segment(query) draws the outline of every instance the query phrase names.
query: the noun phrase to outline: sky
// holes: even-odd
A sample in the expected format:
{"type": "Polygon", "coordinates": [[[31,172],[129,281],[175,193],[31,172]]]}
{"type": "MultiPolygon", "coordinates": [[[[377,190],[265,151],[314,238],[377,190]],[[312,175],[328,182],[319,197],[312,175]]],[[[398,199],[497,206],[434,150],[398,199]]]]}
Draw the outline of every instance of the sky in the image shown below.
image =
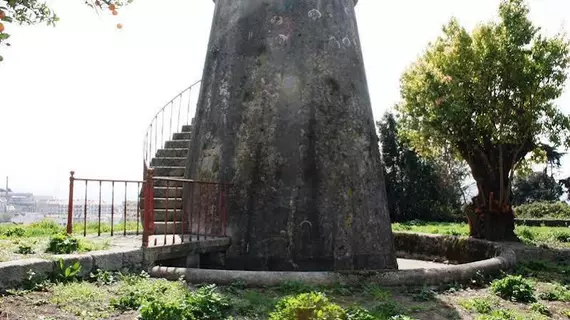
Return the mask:
{"type": "MultiPolygon", "coordinates": [[[[12,190],[63,198],[67,197],[69,170],[76,170],[76,176],[124,179],[142,179],[142,148],[145,131],[155,113],[176,94],[201,78],[214,6],[212,0],[136,0],[113,17],[109,12],[96,13],[81,0],[47,0],[61,19],[55,28],[43,25],[31,26],[6,25],[6,32],[11,33],[11,47],[0,47],[4,60],[0,65],[0,188],[4,185],[4,177],[9,176],[12,190]],[[117,23],[124,24],[122,29],[115,28],[117,23]]],[[[360,0],[356,8],[362,48],[374,114],[377,120],[400,99],[399,80],[403,72],[441,32],[441,27],[453,16],[458,18],[461,24],[471,30],[478,22],[496,19],[499,0],[400,0],[396,1],[360,0]]],[[[570,0],[529,0],[532,20],[549,35],[570,30],[570,0]]],[[[570,89],[557,102],[565,113],[570,113],[570,89]]],[[[562,174],[570,174],[570,160],[563,163],[562,174]]]]}

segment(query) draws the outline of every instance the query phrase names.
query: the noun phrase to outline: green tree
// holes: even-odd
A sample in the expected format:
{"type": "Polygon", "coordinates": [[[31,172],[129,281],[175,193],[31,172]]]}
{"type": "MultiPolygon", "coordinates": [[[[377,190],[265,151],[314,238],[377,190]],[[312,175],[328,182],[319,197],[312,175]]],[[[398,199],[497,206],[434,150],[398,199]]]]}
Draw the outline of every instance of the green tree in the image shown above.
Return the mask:
{"type": "Polygon", "coordinates": [[[540,201],[559,201],[564,192],[563,189],[562,184],[558,182],[550,175],[546,171],[541,171],[533,172],[528,175],[516,177],[514,180],[512,194],[512,204],[515,206],[540,201]]]}
{"type": "Polygon", "coordinates": [[[449,165],[442,160],[424,159],[412,150],[408,146],[398,135],[398,124],[393,114],[387,112],[378,123],[383,161],[383,168],[388,198],[388,205],[392,221],[407,221],[416,219],[434,221],[456,220],[461,214],[461,182],[465,176],[460,165],[453,163],[449,165]]]}
{"type": "Polygon", "coordinates": [[[536,149],[541,141],[548,140],[553,147],[569,144],[570,119],[556,108],[553,101],[561,95],[567,76],[567,69],[570,61],[568,41],[562,36],[546,37],[540,34],[540,29],[532,24],[528,17],[529,8],[522,0],[503,0],[499,7],[499,21],[481,24],[470,34],[454,18],[443,29],[443,35],[429,45],[426,52],[404,74],[401,81],[402,103],[397,106],[402,116],[403,133],[415,148],[423,154],[434,154],[445,148],[449,148],[467,162],[478,188],[478,194],[473,200],[475,209],[469,216],[471,236],[491,240],[516,239],[514,232],[514,217],[511,205],[511,183],[513,174],[522,161],[536,149]]]}
{"type": "MultiPolygon", "coordinates": [[[[26,25],[32,25],[42,23],[54,26],[59,19],[55,13],[49,7],[45,2],[36,0],[0,0],[0,46],[5,45],[10,45],[7,41],[10,36],[7,29],[6,23],[16,23],[26,25]]],[[[110,13],[114,15],[118,14],[117,9],[133,1],[134,0],[82,0],[89,6],[97,10],[108,9],[110,13]]],[[[116,26],[121,29],[122,25],[119,24],[116,26]]],[[[0,61],[4,60],[0,54],[0,61]]]]}

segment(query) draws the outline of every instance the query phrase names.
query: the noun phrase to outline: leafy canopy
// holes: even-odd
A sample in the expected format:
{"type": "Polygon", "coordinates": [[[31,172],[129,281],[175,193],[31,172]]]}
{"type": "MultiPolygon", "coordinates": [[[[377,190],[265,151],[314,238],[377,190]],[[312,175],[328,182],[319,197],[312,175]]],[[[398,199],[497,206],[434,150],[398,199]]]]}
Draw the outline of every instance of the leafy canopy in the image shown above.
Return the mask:
{"type": "MultiPolygon", "coordinates": [[[[17,23],[21,25],[32,25],[42,23],[53,26],[59,19],[53,11],[45,2],[36,0],[0,0],[0,46],[4,45],[9,46],[8,40],[10,35],[6,30],[6,24],[11,23],[17,23]]],[[[108,9],[114,15],[118,14],[117,9],[133,1],[134,0],[84,0],[85,4],[97,10],[108,9]]],[[[116,27],[120,28],[123,26],[119,24],[116,27]]],[[[0,61],[4,60],[0,54],[0,61]]]]}
{"type": "Polygon", "coordinates": [[[553,101],[561,95],[570,60],[568,41],[561,35],[546,37],[540,34],[540,29],[534,26],[528,18],[529,9],[522,0],[502,0],[499,9],[499,21],[481,24],[471,33],[467,32],[454,18],[443,29],[443,35],[429,45],[424,55],[406,71],[401,80],[401,90],[403,101],[397,108],[403,117],[404,134],[417,150],[425,154],[433,154],[445,147],[450,147],[468,162],[473,150],[481,150],[488,155],[493,148],[504,147],[510,152],[514,163],[518,162],[541,141],[546,139],[554,146],[569,146],[570,142],[568,138],[570,119],[556,108],[553,101]]]}

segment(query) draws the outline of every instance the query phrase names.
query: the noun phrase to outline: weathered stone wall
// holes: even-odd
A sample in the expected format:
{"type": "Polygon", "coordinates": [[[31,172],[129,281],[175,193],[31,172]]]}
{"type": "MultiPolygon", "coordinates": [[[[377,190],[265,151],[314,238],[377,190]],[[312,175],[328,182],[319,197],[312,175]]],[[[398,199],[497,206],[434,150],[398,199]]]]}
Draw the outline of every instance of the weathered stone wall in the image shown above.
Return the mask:
{"type": "Polygon", "coordinates": [[[228,253],[227,262],[230,268],[283,270],[364,269],[397,268],[378,147],[354,10],[355,0],[216,0],[216,6],[186,172],[186,178],[223,180],[234,182],[229,205],[229,230],[233,244],[228,253]]]}

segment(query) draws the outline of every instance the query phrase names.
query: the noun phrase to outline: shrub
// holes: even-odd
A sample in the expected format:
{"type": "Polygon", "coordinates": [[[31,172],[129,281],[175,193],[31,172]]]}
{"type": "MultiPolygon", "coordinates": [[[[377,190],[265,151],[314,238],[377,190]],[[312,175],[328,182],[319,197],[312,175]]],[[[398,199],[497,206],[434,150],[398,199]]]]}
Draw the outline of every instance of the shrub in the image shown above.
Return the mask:
{"type": "Polygon", "coordinates": [[[464,308],[469,311],[475,312],[483,314],[489,314],[492,310],[493,309],[493,305],[490,299],[484,298],[475,298],[471,299],[460,301],[460,305],[464,308]]]}
{"type": "Polygon", "coordinates": [[[8,227],[3,233],[3,235],[9,238],[16,237],[23,237],[25,234],[25,230],[21,227],[8,227]]]}
{"type": "Polygon", "coordinates": [[[82,267],[78,261],[68,266],[65,266],[63,259],[59,259],[57,264],[57,268],[54,272],[53,276],[54,280],[58,283],[66,283],[75,281],[79,278],[79,274],[82,268],[82,267]]]}
{"type": "Polygon", "coordinates": [[[536,301],[534,294],[534,288],[531,282],[521,276],[516,276],[510,275],[502,279],[494,280],[491,284],[491,291],[495,294],[504,299],[519,302],[532,302],[536,301]]]}
{"type": "Polygon", "coordinates": [[[520,218],[536,218],[534,219],[547,218],[570,219],[570,205],[564,202],[533,202],[533,203],[521,205],[514,208],[515,215],[520,218]]]}
{"type": "Polygon", "coordinates": [[[68,254],[77,251],[79,247],[79,241],[75,238],[71,236],[63,234],[58,234],[51,237],[49,241],[48,247],[45,251],[49,253],[60,254],[68,254]]]}
{"type": "Polygon", "coordinates": [[[180,301],[151,301],[142,306],[140,310],[140,320],[199,320],[194,317],[180,301]]]}
{"type": "Polygon", "coordinates": [[[136,310],[144,304],[168,298],[178,301],[182,301],[186,294],[186,288],[181,283],[171,282],[161,279],[155,280],[137,276],[124,277],[124,275],[121,279],[127,279],[127,281],[122,282],[118,290],[118,297],[111,299],[111,304],[115,309],[122,310],[136,310]]]}
{"type": "Polygon", "coordinates": [[[545,305],[541,303],[536,302],[531,305],[530,308],[532,311],[537,312],[548,317],[551,313],[548,307],[545,305]]]}
{"type": "Polygon", "coordinates": [[[18,249],[15,251],[16,253],[26,255],[35,253],[33,249],[32,245],[23,243],[18,245],[18,249]]]}
{"type": "Polygon", "coordinates": [[[559,284],[555,284],[555,286],[551,289],[547,291],[543,292],[539,294],[539,298],[543,300],[552,301],[566,301],[566,302],[570,301],[570,289],[566,288],[566,287],[559,284]]]}
{"type": "Polygon", "coordinates": [[[295,320],[302,319],[325,320],[331,320],[346,319],[346,313],[340,306],[328,300],[328,299],[323,293],[317,292],[311,292],[283,298],[279,301],[274,311],[270,314],[269,319],[272,320],[295,320]]]}

